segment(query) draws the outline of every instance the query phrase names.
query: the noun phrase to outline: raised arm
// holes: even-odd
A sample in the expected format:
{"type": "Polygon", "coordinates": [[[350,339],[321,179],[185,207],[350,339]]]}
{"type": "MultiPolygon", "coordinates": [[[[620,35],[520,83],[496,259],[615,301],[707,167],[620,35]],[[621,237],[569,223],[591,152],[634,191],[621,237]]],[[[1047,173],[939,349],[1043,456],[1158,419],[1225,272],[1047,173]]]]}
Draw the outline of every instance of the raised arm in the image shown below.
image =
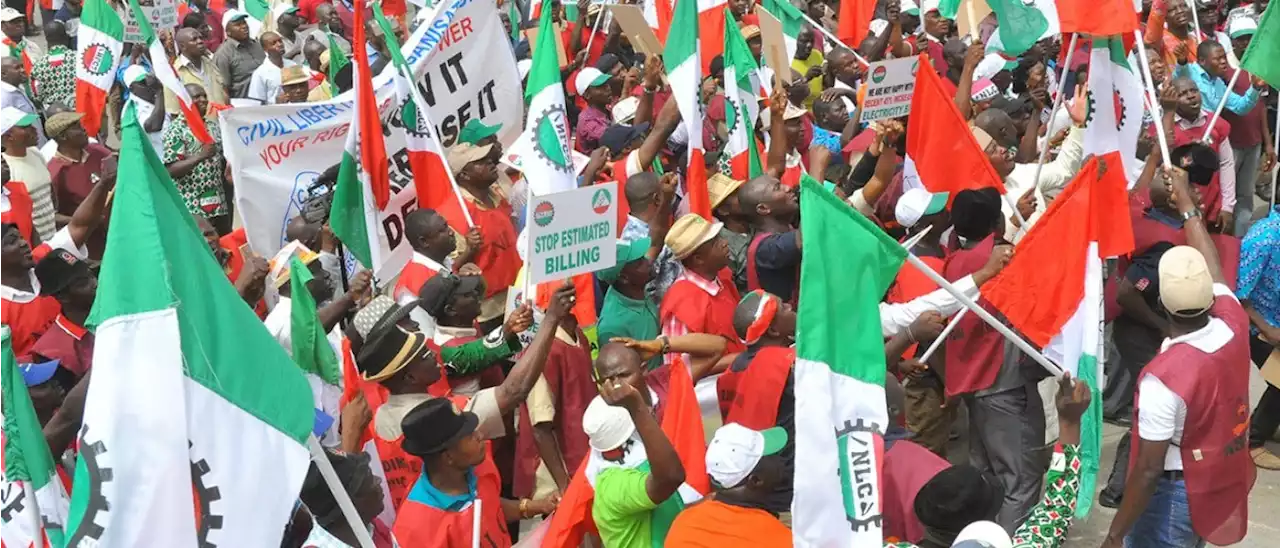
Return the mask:
{"type": "Polygon", "coordinates": [[[663,106],[662,110],[659,114],[656,123],[637,151],[640,166],[645,169],[649,169],[682,119],[675,99],[669,99],[663,106]]]}
{"type": "Polygon", "coordinates": [[[1171,187],[1173,200],[1178,210],[1184,217],[1183,231],[1188,245],[1199,251],[1205,260],[1212,279],[1215,284],[1226,283],[1216,247],[1207,230],[1205,221],[1189,188],[1188,175],[1184,170],[1176,167],[1169,167],[1162,172],[1163,182],[1171,187]]]}
{"type": "Polygon", "coordinates": [[[610,405],[621,406],[627,410],[635,426],[645,450],[650,466],[650,473],[645,482],[645,489],[649,499],[656,505],[661,503],[675,493],[685,479],[685,471],[677,453],[670,440],[665,435],[655,417],[634,387],[628,383],[615,380],[602,383],[599,388],[603,400],[610,405]]]}
{"type": "Polygon", "coordinates": [[[566,281],[554,294],[543,322],[530,345],[495,392],[495,397],[500,413],[504,415],[514,410],[525,400],[544,369],[555,332],[564,316],[572,310],[575,288],[571,281],[566,281]]]}
{"type": "Polygon", "coordinates": [[[67,225],[68,234],[77,248],[84,245],[88,238],[99,226],[103,222],[107,198],[114,187],[116,182],[116,168],[113,156],[111,162],[104,162],[103,171],[100,182],[94,185],[85,199],[74,211],[67,225]]]}

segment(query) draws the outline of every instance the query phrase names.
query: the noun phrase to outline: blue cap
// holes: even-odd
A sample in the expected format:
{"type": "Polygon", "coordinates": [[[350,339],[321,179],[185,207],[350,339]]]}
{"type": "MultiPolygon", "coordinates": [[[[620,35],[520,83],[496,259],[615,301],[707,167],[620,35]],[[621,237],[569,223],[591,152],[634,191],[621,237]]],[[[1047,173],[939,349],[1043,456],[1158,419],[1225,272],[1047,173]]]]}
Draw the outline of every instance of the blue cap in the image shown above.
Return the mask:
{"type": "Polygon", "coordinates": [[[52,378],[59,365],[60,361],[56,359],[41,363],[33,363],[19,364],[19,369],[21,372],[27,387],[43,384],[52,378]]]}

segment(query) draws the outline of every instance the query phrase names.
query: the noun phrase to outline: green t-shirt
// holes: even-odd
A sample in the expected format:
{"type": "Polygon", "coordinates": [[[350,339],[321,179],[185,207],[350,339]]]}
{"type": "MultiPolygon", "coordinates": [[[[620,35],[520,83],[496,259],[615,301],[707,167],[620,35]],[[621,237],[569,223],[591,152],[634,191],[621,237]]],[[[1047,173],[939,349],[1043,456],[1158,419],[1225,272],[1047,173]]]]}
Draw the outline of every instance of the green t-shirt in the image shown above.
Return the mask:
{"type": "Polygon", "coordinates": [[[650,548],[652,544],[652,512],[657,506],[648,496],[645,485],[649,472],[639,469],[611,468],[602,471],[596,479],[592,514],[604,546],[611,548],[650,548]]]}
{"type": "MultiPolygon", "coordinates": [[[[626,297],[611,287],[605,295],[597,326],[599,341],[606,344],[612,337],[627,337],[637,340],[652,340],[660,334],[658,308],[649,298],[637,300],[626,297]]],[[[647,364],[649,371],[662,365],[662,356],[655,356],[647,364]]]]}

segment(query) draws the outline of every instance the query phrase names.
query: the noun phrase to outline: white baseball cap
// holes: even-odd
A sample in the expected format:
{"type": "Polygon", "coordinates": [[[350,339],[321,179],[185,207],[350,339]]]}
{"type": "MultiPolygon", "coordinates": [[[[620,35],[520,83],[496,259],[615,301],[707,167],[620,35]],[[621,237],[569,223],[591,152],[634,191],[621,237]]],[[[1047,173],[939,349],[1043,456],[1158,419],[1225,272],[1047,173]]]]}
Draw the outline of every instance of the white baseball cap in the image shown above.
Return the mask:
{"type": "Polygon", "coordinates": [[[127,86],[128,85],[137,82],[145,78],[148,73],[147,69],[139,64],[134,64],[126,68],[123,75],[123,79],[127,86]]]}
{"type": "Polygon", "coordinates": [[[14,127],[23,127],[30,126],[36,123],[38,119],[35,114],[26,112],[14,107],[4,107],[0,112],[0,135],[6,133],[14,127]]]}
{"type": "Polygon", "coordinates": [[[588,437],[589,445],[594,449],[601,452],[610,451],[618,448],[629,439],[636,429],[628,411],[622,407],[608,405],[601,396],[597,395],[589,404],[583,416],[582,423],[584,431],[588,437]]]}
{"type": "Polygon", "coordinates": [[[950,193],[931,193],[922,188],[910,188],[900,197],[895,207],[895,216],[897,221],[901,226],[909,228],[914,226],[924,216],[935,214],[945,209],[950,193]]]}
{"type": "Polygon", "coordinates": [[[586,67],[579,71],[574,80],[575,89],[578,95],[583,95],[588,88],[605,84],[611,79],[610,75],[592,67],[586,67]]]}
{"type": "Polygon", "coordinates": [[[1012,548],[1012,541],[1009,535],[1002,526],[991,521],[984,520],[971,523],[958,534],[951,546],[955,548],[1012,548]]]}
{"type": "Polygon", "coordinates": [[[20,18],[25,18],[25,14],[19,10],[9,7],[0,8],[0,22],[8,22],[20,18]]]}
{"type": "Polygon", "coordinates": [[[755,468],[763,456],[776,454],[786,446],[788,438],[785,430],[779,426],[760,431],[753,430],[736,423],[730,423],[718,429],[706,452],[706,464],[708,473],[716,484],[723,488],[730,488],[739,485],[755,468]]]}
{"type": "Polygon", "coordinates": [[[1258,27],[1257,23],[1253,18],[1245,16],[1238,16],[1229,19],[1226,30],[1229,37],[1233,39],[1245,35],[1252,35],[1256,34],[1258,27]]]}
{"type": "Polygon", "coordinates": [[[611,111],[615,123],[624,124],[630,124],[634,118],[638,109],[640,99],[631,95],[616,102],[611,111]]]}
{"type": "Polygon", "coordinates": [[[1213,289],[1213,281],[1208,269],[1206,260],[1200,252],[1192,247],[1183,245],[1171,248],[1162,255],[1158,267],[1160,301],[1167,311],[1175,315],[1183,317],[1195,317],[1211,306],[1214,298],[1213,289]]]}

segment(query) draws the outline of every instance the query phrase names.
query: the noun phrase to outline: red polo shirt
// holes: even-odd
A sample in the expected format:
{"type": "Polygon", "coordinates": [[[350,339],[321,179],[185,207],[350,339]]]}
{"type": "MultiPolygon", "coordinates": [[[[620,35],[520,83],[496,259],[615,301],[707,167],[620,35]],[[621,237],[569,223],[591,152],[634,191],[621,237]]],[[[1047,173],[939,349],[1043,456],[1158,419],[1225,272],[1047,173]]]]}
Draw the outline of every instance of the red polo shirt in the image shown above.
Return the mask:
{"type": "Polygon", "coordinates": [[[84,327],[75,323],[62,314],[58,314],[52,326],[35,342],[30,351],[33,356],[38,356],[46,360],[55,359],[60,361],[60,366],[80,377],[87,373],[92,364],[93,357],[94,335],[84,327]]]}

